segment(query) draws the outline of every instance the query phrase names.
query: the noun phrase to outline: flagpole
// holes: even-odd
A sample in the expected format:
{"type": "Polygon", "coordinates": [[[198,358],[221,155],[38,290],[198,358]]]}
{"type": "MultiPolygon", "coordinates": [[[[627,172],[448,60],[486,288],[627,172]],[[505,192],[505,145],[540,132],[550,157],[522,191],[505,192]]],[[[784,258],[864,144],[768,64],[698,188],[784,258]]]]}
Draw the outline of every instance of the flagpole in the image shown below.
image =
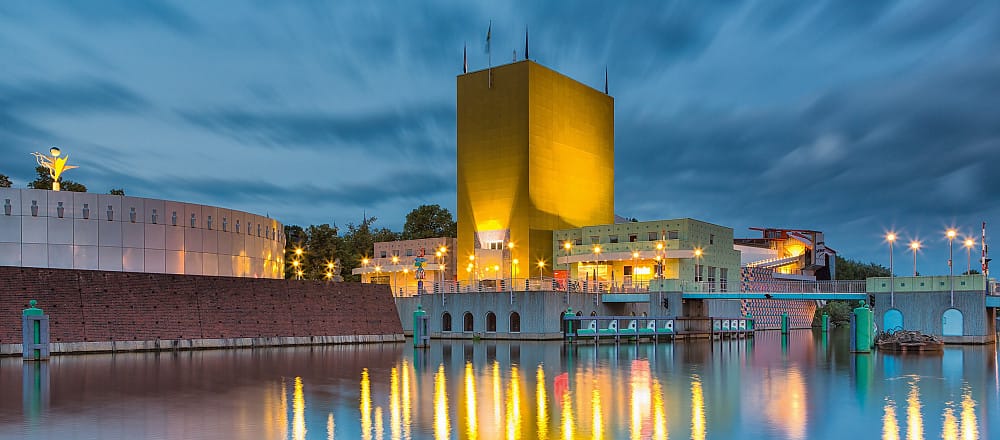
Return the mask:
{"type": "Polygon", "coordinates": [[[492,88],[492,74],[491,51],[491,34],[492,22],[490,21],[486,38],[487,49],[488,59],[488,88],[492,88]]]}

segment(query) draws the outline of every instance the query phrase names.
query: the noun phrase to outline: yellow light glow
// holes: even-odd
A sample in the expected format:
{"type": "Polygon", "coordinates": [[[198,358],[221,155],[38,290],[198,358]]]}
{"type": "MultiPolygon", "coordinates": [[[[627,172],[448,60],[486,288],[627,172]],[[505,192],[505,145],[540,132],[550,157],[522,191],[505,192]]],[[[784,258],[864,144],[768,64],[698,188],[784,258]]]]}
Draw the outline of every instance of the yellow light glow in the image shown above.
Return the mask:
{"type": "Polygon", "coordinates": [[[540,269],[542,269],[546,266],[546,262],[543,260],[539,260],[537,263],[537,267],[540,269]]]}
{"type": "Polygon", "coordinates": [[[435,438],[440,440],[450,439],[450,423],[448,411],[448,400],[446,382],[446,378],[443,363],[438,368],[437,372],[434,377],[434,430],[435,438]]]}
{"type": "Polygon", "coordinates": [[[959,428],[957,419],[952,408],[949,407],[944,409],[943,415],[942,440],[959,440],[959,428]]]}
{"type": "Polygon", "coordinates": [[[562,423],[562,432],[564,440],[572,440],[575,428],[575,424],[572,406],[572,400],[568,391],[562,393],[562,411],[561,415],[562,423]]]}
{"type": "Polygon", "coordinates": [[[475,259],[475,255],[469,255],[469,259],[470,261],[474,261],[475,259]]]}
{"type": "Polygon", "coordinates": [[[979,434],[977,418],[975,411],[976,402],[971,397],[971,389],[966,385],[963,389],[963,399],[961,403],[962,410],[961,413],[961,435],[963,440],[972,440],[980,438],[979,434]]]}
{"type": "Polygon", "coordinates": [[[633,259],[635,259],[639,258],[639,252],[637,251],[633,251],[632,256],[633,259]]]}
{"type": "Polygon", "coordinates": [[[652,271],[650,267],[637,267],[633,269],[633,273],[636,275],[650,275],[652,271]]]}
{"type": "Polygon", "coordinates": [[[599,245],[595,245],[593,248],[593,253],[598,254],[601,252],[601,248],[599,245]]]}
{"type": "Polygon", "coordinates": [[[957,231],[954,229],[948,229],[946,232],[946,237],[950,239],[954,239],[957,235],[957,231]]]}
{"type": "Polygon", "coordinates": [[[447,252],[447,247],[443,245],[437,250],[442,254],[446,254],[447,252]]]}
{"type": "Polygon", "coordinates": [[[516,259],[516,258],[512,260],[512,264],[517,265],[519,264],[519,259],[516,259]]]}
{"type": "Polygon", "coordinates": [[[296,248],[295,247],[294,252],[296,256],[301,256],[303,253],[304,252],[302,248],[296,248]]]}
{"type": "Polygon", "coordinates": [[[332,412],[328,414],[327,425],[327,440],[334,440],[335,426],[333,414],[332,412]]]}
{"type": "Polygon", "coordinates": [[[495,271],[499,271],[499,265],[494,265],[493,270],[495,271]]]}
{"type": "Polygon", "coordinates": [[[910,242],[910,249],[915,250],[919,250],[921,246],[921,242],[915,240],[910,242]]]}
{"type": "Polygon", "coordinates": [[[706,437],[706,425],[704,399],[701,380],[698,375],[693,375],[691,387],[692,397],[691,406],[692,410],[691,431],[691,438],[694,440],[704,440],[706,437]]]}
{"type": "Polygon", "coordinates": [[[661,242],[658,242],[656,245],[656,249],[659,250],[663,250],[664,246],[665,245],[661,242]]]}
{"type": "Polygon", "coordinates": [[[888,400],[884,406],[883,411],[884,411],[883,420],[883,429],[882,440],[900,440],[898,422],[896,414],[896,409],[895,404],[892,400],[888,400]]]}
{"type": "Polygon", "coordinates": [[[366,257],[362,259],[362,264],[366,266],[368,263],[369,265],[369,259],[366,257]]]}
{"type": "Polygon", "coordinates": [[[407,439],[411,439],[411,429],[410,425],[411,421],[410,392],[410,368],[407,360],[403,360],[401,371],[402,379],[401,383],[402,391],[402,406],[403,428],[403,438],[407,439]]]}
{"type": "Polygon", "coordinates": [[[508,242],[508,245],[507,245],[509,249],[513,249],[515,246],[514,242],[508,242]]]}
{"type": "Polygon", "coordinates": [[[295,377],[293,393],[293,440],[304,440],[307,432],[304,419],[305,401],[303,391],[303,386],[301,377],[295,377]]]}
{"type": "Polygon", "coordinates": [[[572,248],[572,244],[570,241],[566,241],[563,245],[564,249],[568,251],[572,248]]]}
{"type": "Polygon", "coordinates": [[[442,257],[442,253],[439,251],[437,252],[435,253],[437,254],[435,254],[437,258],[438,258],[442,257]]]}
{"type": "Polygon", "coordinates": [[[334,267],[334,263],[332,262],[328,262],[326,266],[327,266],[327,268],[332,270],[334,267]]]}
{"type": "Polygon", "coordinates": [[[704,251],[700,248],[695,248],[694,250],[694,254],[697,258],[698,257],[702,256],[703,252],[704,251]]]}
{"type": "Polygon", "coordinates": [[[391,440],[399,440],[401,437],[401,419],[400,394],[399,373],[397,367],[392,367],[390,374],[390,406],[391,440]]]}
{"type": "Polygon", "coordinates": [[[381,406],[376,406],[374,413],[374,433],[375,431],[374,439],[384,439],[384,430],[383,411],[381,406]]]}
{"type": "Polygon", "coordinates": [[[894,242],[896,240],[897,236],[895,233],[891,232],[886,235],[886,241],[890,242],[894,242]]]}
{"type": "Polygon", "coordinates": [[[964,242],[964,246],[968,248],[972,248],[974,246],[975,242],[971,238],[967,238],[964,242]]]}
{"type": "Polygon", "coordinates": [[[603,418],[601,401],[601,397],[598,389],[596,386],[592,391],[591,395],[592,417],[592,438],[595,440],[599,440],[603,438],[603,418]]]}
{"type": "Polygon", "coordinates": [[[404,274],[408,274],[408,268],[404,268],[403,270],[404,274]]]}
{"type": "Polygon", "coordinates": [[[919,391],[915,382],[910,382],[910,391],[907,400],[907,432],[906,436],[907,440],[920,440],[924,439],[923,430],[922,416],[921,411],[922,405],[920,401],[919,391]]]}
{"type": "Polygon", "coordinates": [[[291,264],[292,264],[293,267],[299,267],[300,263],[298,260],[293,260],[291,264]]]}
{"type": "Polygon", "coordinates": [[[493,398],[494,420],[494,426],[499,427],[501,420],[500,416],[501,414],[501,381],[498,361],[494,360],[492,367],[492,384],[493,398]]]}
{"type": "Polygon", "coordinates": [[[361,429],[362,439],[369,440],[372,438],[372,411],[371,386],[367,367],[362,370],[360,397],[361,429]]]}
{"type": "Polygon", "coordinates": [[[297,272],[297,276],[302,277],[304,274],[304,272],[300,270],[297,272]]]}
{"type": "Polygon", "coordinates": [[[509,440],[516,440],[521,438],[521,408],[520,391],[519,368],[515,365],[511,365],[511,376],[510,383],[506,399],[506,438],[509,440]]]}
{"type": "Polygon", "coordinates": [[[398,256],[396,256],[394,255],[391,260],[393,264],[398,264],[399,260],[398,256]]]}
{"type": "Polygon", "coordinates": [[[662,389],[658,380],[654,376],[652,380],[653,418],[653,440],[667,440],[669,435],[666,419],[662,389]]]}

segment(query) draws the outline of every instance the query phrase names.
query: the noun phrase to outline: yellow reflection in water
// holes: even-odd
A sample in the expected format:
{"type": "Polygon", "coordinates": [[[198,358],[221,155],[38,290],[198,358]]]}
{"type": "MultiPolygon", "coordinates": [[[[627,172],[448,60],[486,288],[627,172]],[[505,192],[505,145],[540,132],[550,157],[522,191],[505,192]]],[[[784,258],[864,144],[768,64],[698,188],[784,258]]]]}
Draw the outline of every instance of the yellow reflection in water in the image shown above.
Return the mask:
{"type": "Polygon", "coordinates": [[[495,360],[494,361],[492,371],[493,404],[494,412],[494,425],[498,430],[501,423],[501,383],[499,367],[499,363],[495,360]]]}
{"type": "MultiPolygon", "coordinates": [[[[945,440],[958,440],[958,423],[953,410],[950,406],[944,409],[943,416],[942,439],[945,440]]],[[[948,405],[952,405],[952,401],[945,404],[948,405]]]]}
{"type": "Polygon", "coordinates": [[[397,367],[392,367],[390,373],[390,418],[391,440],[401,440],[401,419],[399,373],[397,367]]]}
{"type": "Polygon", "coordinates": [[[541,364],[539,364],[536,371],[536,384],[537,416],[537,436],[538,440],[547,440],[548,421],[547,402],[547,397],[545,385],[545,375],[541,364]]]}
{"type": "Polygon", "coordinates": [[[784,429],[788,438],[797,440],[805,438],[807,421],[807,411],[806,386],[801,373],[796,367],[790,367],[783,377],[779,376],[771,380],[773,398],[769,400],[768,411],[773,421],[784,429]]]}
{"type": "Polygon", "coordinates": [[[964,387],[963,392],[963,399],[961,403],[962,408],[961,415],[961,422],[962,440],[973,440],[979,438],[977,416],[976,418],[975,409],[976,403],[971,397],[971,389],[967,387],[964,387]]]}
{"type": "Polygon", "coordinates": [[[288,423],[287,414],[288,410],[287,395],[287,387],[284,379],[282,379],[281,386],[279,409],[278,425],[281,430],[281,438],[286,439],[288,438],[288,423]]]}
{"type": "Polygon", "coordinates": [[[911,388],[907,400],[907,440],[923,440],[923,427],[921,410],[922,406],[920,400],[919,392],[915,381],[910,383],[911,388]]]}
{"type": "Polygon", "coordinates": [[[518,366],[515,365],[511,367],[511,378],[508,393],[506,397],[506,438],[509,440],[515,440],[521,438],[521,413],[520,409],[521,403],[520,397],[519,370],[518,366]]]}
{"type": "Polygon", "coordinates": [[[573,437],[573,433],[575,428],[575,424],[572,407],[572,402],[570,394],[567,390],[562,396],[562,410],[561,414],[562,424],[563,440],[571,440],[573,437]]]}
{"type": "Polygon", "coordinates": [[[882,440],[899,440],[899,427],[896,412],[896,407],[894,402],[889,398],[884,406],[883,425],[883,431],[882,440]]]}
{"type": "Polygon", "coordinates": [[[447,390],[445,373],[443,364],[440,364],[434,379],[434,384],[435,388],[434,397],[434,414],[435,438],[441,440],[450,438],[450,423],[448,411],[447,390]]]}
{"type": "Polygon", "coordinates": [[[332,412],[328,414],[327,427],[327,440],[334,440],[334,436],[335,426],[333,413],[332,412]]]}
{"type": "Polygon", "coordinates": [[[264,418],[264,428],[265,436],[269,438],[287,438],[288,433],[287,416],[287,402],[285,393],[286,391],[284,381],[279,384],[275,383],[268,386],[265,393],[264,418]]]}
{"type": "Polygon", "coordinates": [[[477,405],[476,396],[475,379],[473,367],[471,362],[466,362],[465,369],[466,425],[466,430],[467,438],[471,440],[476,440],[478,436],[477,405]]]}
{"type": "Polygon", "coordinates": [[[410,390],[410,367],[407,361],[405,359],[402,363],[401,375],[402,373],[402,407],[403,429],[403,435],[405,440],[409,440],[411,437],[410,423],[411,423],[410,390]]]}
{"type": "Polygon", "coordinates": [[[701,379],[696,373],[692,378],[691,390],[692,394],[692,426],[691,431],[693,440],[704,440],[706,433],[706,423],[704,407],[704,399],[701,379]]]}
{"type": "Polygon", "coordinates": [[[644,423],[649,414],[651,401],[650,394],[650,378],[648,361],[642,360],[636,360],[632,362],[630,381],[631,439],[638,439],[644,437],[648,437],[648,431],[643,435],[643,429],[644,423]]]}
{"type": "Polygon", "coordinates": [[[661,385],[657,379],[653,377],[652,382],[653,424],[653,440],[667,440],[669,436],[667,425],[663,398],[661,385]]]}
{"type": "Polygon", "coordinates": [[[603,411],[601,403],[601,397],[598,389],[595,387],[592,391],[591,401],[592,411],[592,435],[594,440],[599,440],[603,438],[603,411]]]}
{"type": "Polygon", "coordinates": [[[306,430],[304,417],[305,401],[303,391],[303,386],[301,377],[296,377],[294,380],[293,399],[293,440],[305,440],[306,430]]]}
{"type": "Polygon", "coordinates": [[[376,405],[374,415],[375,413],[375,418],[374,422],[375,426],[375,439],[380,440],[384,438],[384,430],[383,411],[381,407],[376,405]]]}
{"type": "Polygon", "coordinates": [[[362,439],[369,440],[371,439],[372,421],[371,392],[369,376],[367,368],[362,370],[362,376],[360,386],[360,406],[359,406],[361,417],[361,431],[362,439]]]}

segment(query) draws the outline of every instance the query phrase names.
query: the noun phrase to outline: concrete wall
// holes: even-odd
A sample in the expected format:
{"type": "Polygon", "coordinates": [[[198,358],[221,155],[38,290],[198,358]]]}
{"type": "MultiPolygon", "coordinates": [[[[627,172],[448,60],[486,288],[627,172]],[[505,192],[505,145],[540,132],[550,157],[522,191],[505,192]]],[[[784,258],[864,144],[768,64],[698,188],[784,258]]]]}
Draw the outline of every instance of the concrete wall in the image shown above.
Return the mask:
{"type": "Polygon", "coordinates": [[[0,267],[0,353],[19,352],[21,337],[21,311],[32,298],[50,317],[52,351],[99,351],[123,349],[162,349],[375,341],[400,338],[402,328],[387,286],[355,283],[279,280],[30,268],[0,267]]]}
{"type": "Polygon", "coordinates": [[[40,267],[72,269],[264,278],[283,278],[284,270],[283,257],[285,240],[282,224],[266,217],[218,207],[160,200],[111,195],[28,189],[0,188],[0,266],[40,267]]]}
{"type": "MultiPolygon", "coordinates": [[[[903,314],[903,330],[911,330],[942,337],[946,343],[995,343],[995,310],[985,308],[985,294],[981,291],[956,291],[954,296],[955,300],[955,308],[963,313],[963,336],[943,336],[942,325],[942,316],[950,307],[950,291],[922,292],[897,292],[895,294],[895,307],[903,314]]],[[[875,293],[875,317],[878,328],[883,331],[883,316],[891,307],[890,293],[875,293]]]]}

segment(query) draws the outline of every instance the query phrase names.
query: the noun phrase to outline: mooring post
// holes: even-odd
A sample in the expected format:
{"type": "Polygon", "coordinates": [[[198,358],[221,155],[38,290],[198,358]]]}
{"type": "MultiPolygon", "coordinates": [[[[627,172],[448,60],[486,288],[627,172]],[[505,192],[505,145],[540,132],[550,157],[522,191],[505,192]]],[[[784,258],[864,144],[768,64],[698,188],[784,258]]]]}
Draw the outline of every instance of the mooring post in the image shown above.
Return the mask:
{"type": "Polygon", "coordinates": [[[48,360],[50,355],[49,340],[49,318],[42,309],[35,307],[38,301],[34,300],[29,300],[29,308],[23,310],[22,315],[22,354],[23,360],[38,361],[48,360]]]}
{"type": "Polygon", "coordinates": [[[429,321],[425,311],[423,310],[420,304],[417,309],[413,314],[413,328],[414,348],[427,348],[429,345],[428,322],[429,321]]]}
{"type": "Polygon", "coordinates": [[[563,316],[565,333],[564,337],[570,342],[574,342],[573,320],[572,320],[575,316],[571,308],[567,308],[567,309],[563,316]]]}
{"type": "Polygon", "coordinates": [[[787,312],[782,312],[781,319],[781,331],[782,335],[788,335],[789,331],[789,318],[787,312]]]}
{"type": "Polygon", "coordinates": [[[827,333],[828,332],[829,324],[829,315],[825,313],[824,312],[821,316],[821,328],[823,333],[827,333]]]}

